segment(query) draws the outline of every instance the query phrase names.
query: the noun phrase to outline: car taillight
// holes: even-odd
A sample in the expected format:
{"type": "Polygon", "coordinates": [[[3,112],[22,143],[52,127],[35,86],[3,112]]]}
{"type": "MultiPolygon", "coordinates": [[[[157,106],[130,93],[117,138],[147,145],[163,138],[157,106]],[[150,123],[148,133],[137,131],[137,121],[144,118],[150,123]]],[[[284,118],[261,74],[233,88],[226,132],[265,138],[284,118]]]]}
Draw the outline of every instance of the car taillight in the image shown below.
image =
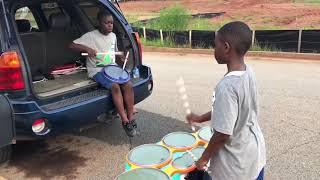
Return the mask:
{"type": "Polygon", "coordinates": [[[5,52],[1,54],[0,59],[0,90],[20,90],[25,88],[25,86],[19,58],[18,54],[14,51],[9,51],[11,52],[5,52]]]}
{"type": "Polygon", "coordinates": [[[139,50],[140,64],[142,64],[142,43],[140,38],[138,32],[133,33],[135,34],[135,36],[138,46],[139,50]]]}
{"type": "Polygon", "coordinates": [[[43,118],[35,120],[32,124],[32,131],[37,135],[44,135],[48,134],[51,130],[50,128],[49,121],[47,119],[43,118]]]}

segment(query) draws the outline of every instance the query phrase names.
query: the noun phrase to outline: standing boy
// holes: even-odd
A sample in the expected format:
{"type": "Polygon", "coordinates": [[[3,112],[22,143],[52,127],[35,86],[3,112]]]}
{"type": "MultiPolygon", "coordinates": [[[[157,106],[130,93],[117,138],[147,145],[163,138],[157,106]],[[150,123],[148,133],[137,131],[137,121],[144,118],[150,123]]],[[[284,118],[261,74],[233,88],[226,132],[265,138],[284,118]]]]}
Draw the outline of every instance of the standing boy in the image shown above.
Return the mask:
{"type": "Polygon", "coordinates": [[[187,119],[189,123],[200,123],[211,120],[211,126],[214,133],[207,147],[202,156],[196,163],[197,168],[200,170],[204,169],[210,159],[209,172],[213,180],[246,180],[263,179],[264,167],[266,163],[266,154],[264,138],[258,122],[258,109],[256,79],[252,70],[244,61],[244,57],[251,45],[252,32],[248,26],[242,22],[232,22],[223,26],[217,33],[215,39],[215,57],[218,64],[227,64],[227,72],[221,81],[217,84],[213,97],[213,101],[212,111],[200,116],[193,114],[188,115],[187,119]]]}

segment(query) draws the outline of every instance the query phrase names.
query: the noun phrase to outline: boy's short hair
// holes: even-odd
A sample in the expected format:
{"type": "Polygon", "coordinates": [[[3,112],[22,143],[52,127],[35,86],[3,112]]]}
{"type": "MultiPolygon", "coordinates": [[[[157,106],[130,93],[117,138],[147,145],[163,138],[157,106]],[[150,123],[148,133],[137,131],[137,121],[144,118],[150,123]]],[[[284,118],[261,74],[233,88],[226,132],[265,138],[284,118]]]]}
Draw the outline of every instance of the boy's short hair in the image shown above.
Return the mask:
{"type": "Polygon", "coordinates": [[[236,53],[239,55],[245,55],[246,52],[250,49],[252,42],[252,32],[247,24],[244,23],[240,21],[234,21],[236,22],[232,22],[228,23],[218,30],[218,32],[220,39],[229,43],[231,47],[235,49],[236,53]]]}
{"type": "Polygon", "coordinates": [[[104,17],[112,16],[110,13],[104,10],[102,10],[98,12],[97,17],[98,22],[100,23],[104,17]]]}

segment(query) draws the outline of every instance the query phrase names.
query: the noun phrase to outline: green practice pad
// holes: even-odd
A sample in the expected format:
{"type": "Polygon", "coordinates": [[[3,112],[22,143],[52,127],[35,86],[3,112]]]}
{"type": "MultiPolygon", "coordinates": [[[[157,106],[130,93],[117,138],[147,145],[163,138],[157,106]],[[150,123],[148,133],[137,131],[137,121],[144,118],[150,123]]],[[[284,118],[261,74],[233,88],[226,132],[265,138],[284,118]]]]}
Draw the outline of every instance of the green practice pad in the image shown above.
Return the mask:
{"type": "Polygon", "coordinates": [[[181,148],[190,147],[196,143],[196,139],[192,134],[185,132],[174,132],[167,135],[163,138],[163,143],[168,146],[174,148],[181,148]]]}
{"type": "Polygon", "coordinates": [[[199,130],[199,135],[198,135],[200,139],[204,140],[208,142],[209,142],[213,134],[213,133],[210,127],[204,127],[199,130]]]}
{"type": "Polygon", "coordinates": [[[128,155],[128,159],[131,163],[142,166],[147,167],[148,167],[161,164],[169,160],[170,156],[170,152],[169,149],[163,146],[155,144],[146,144],[137,147],[130,151],[128,155]]]}
{"type": "Polygon", "coordinates": [[[167,174],[160,170],[151,168],[137,168],[139,169],[134,169],[121,174],[115,179],[118,180],[170,180],[170,178],[167,174]]]}
{"type": "MultiPolygon", "coordinates": [[[[172,166],[178,169],[185,169],[191,167],[194,163],[195,161],[191,155],[187,152],[180,156],[182,157],[177,158],[172,162],[172,166]]],[[[203,152],[204,152],[205,148],[203,147],[198,147],[193,149],[192,148],[191,153],[196,157],[196,161],[197,160],[201,157],[203,152]]]]}

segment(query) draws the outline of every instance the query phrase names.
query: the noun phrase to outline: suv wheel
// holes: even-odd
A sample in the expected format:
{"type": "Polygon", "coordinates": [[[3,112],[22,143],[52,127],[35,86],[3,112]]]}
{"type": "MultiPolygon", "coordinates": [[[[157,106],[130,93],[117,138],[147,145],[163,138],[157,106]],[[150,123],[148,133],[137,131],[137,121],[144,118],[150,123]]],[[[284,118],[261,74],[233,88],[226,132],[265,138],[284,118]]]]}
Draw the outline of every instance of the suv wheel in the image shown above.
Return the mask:
{"type": "Polygon", "coordinates": [[[12,146],[10,145],[2,147],[0,149],[0,164],[4,163],[10,160],[12,151],[12,146]]]}

